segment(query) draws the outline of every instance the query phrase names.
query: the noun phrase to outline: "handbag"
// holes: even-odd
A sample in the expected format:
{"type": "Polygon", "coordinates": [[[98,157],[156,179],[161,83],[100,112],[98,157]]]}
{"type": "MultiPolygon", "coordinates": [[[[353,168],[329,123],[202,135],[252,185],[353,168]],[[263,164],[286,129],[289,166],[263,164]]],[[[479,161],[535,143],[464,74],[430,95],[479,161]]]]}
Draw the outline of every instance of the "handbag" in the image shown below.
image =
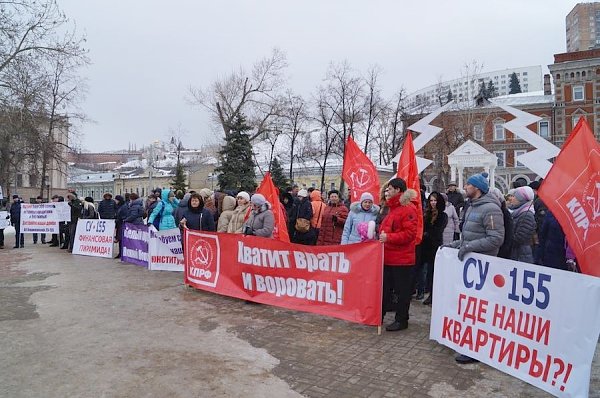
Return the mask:
{"type": "Polygon", "coordinates": [[[310,228],[310,220],[303,218],[297,218],[295,224],[295,229],[297,232],[304,233],[308,232],[310,228]]]}

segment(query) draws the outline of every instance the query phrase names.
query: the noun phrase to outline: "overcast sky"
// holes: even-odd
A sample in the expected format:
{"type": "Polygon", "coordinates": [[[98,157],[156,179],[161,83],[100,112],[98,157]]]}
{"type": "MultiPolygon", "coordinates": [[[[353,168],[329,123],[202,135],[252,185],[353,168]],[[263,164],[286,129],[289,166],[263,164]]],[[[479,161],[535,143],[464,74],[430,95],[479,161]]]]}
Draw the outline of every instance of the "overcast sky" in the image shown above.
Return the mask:
{"type": "Polygon", "coordinates": [[[275,46],[287,53],[289,85],[293,90],[308,97],[321,82],[330,63],[346,60],[358,71],[365,72],[370,65],[378,64],[383,70],[382,87],[387,97],[403,86],[409,93],[437,82],[441,76],[445,80],[460,77],[463,66],[473,60],[483,64],[483,72],[521,66],[542,65],[545,74],[554,54],[565,52],[565,17],[577,2],[562,0],[444,0],[396,1],[312,0],[295,1],[277,0],[158,1],[154,0],[59,0],[60,6],[86,36],[92,64],[81,73],[88,79],[88,93],[80,106],[93,122],[81,126],[83,148],[92,151],[127,149],[130,143],[137,143],[138,149],[156,139],[166,140],[170,129],[182,129],[188,133],[181,138],[185,147],[197,147],[216,139],[207,114],[203,109],[190,106],[186,101],[188,86],[203,87],[240,66],[249,67],[258,59],[268,55],[275,46]]]}

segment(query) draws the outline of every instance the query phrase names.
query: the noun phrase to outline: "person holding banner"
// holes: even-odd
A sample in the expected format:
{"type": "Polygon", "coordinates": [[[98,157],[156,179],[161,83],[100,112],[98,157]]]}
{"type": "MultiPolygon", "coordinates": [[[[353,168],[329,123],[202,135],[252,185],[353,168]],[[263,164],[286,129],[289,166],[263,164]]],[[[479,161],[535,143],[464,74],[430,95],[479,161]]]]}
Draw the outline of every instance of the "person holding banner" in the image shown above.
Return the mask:
{"type": "Polygon", "coordinates": [[[271,209],[271,205],[262,194],[255,193],[251,198],[252,210],[248,219],[244,225],[244,234],[258,236],[268,238],[273,238],[273,234],[275,223],[274,215],[271,209]]]}
{"type": "Polygon", "coordinates": [[[311,227],[310,222],[313,216],[313,212],[309,197],[309,192],[305,189],[301,189],[298,193],[297,197],[299,201],[296,207],[296,212],[289,221],[293,228],[293,233],[291,237],[291,241],[298,244],[311,245],[315,236],[314,228],[311,227]]]}
{"type": "Polygon", "coordinates": [[[125,223],[129,223],[137,225],[143,225],[144,223],[143,219],[144,215],[144,205],[142,200],[137,193],[130,193],[130,201],[128,205],[127,216],[124,221],[125,223]]]}
{"type": "Polygon", "coordinates": [[[122,243],[123,234],[123,230],[125,219],[127,218],[128,208],[124,198],[120,195],[116,195],[115,200],[117,207],[115,226],[115,234],[116,238],[115,241],[118,242],[119,250],[116,259],[121,258],[122,249],[123,241],[122,243]]]}
{"type": "Polygon", "coordinates": [[[381,223],[379,231],[379,239],[384,245],[384,265],[383,288],[382,321],[387,309],[395,309],[395,321],[386,327],[386,331],[397,331],[407,329],[408,325],[410,304],[413,287],[415,260],[416,262],[417,214],[418,196],[416,191],[407,188],[406,182],[400,178],[390,180],[385,191],[386,205],[389,209],[389,213],[385,217],[381,223]],[[399,299],[395,303],[391,301],[393,291],[399,299]]]}
{"type": "MultiPolygon", "coordinates": [[[[42,244],[46,244],[46,234],[44,234],[40,233],[40,239],[42,244]]],[[[36,199],[36,204],[42,204],[43,202],[43,197],[41,196],[37,196],[36,199]]],[[[38,234],[36,233],[34,233],[32,237],[33,239],[33,244],[37,244],[38,238],[38,234]]]]}
{"type": "Polygon", "coordinates": [[[361,242],[362,240],[357,228],[360,223],[367,223],[370,221],[375,221],[379,210],[379,206],[373,203],[374,199],[372,194],[368,192],[363,192],[359,202],[352,203],[343,230],[341,244],[348,244],[361,242]]]}
{"type": "Polygon", "coordinates": [[[217,228],[217,232],[227,232],[229,224],[233,215],[236,204],[236,200],[233,196],[225,195],[222,200],[221,212],[219,216],[217,228]]]}
{"type": "Polygon", "coordinates": [[[161,196],[162,199],[155,208],[148,219],[148,225],[152,225],[156,217],[160,216],[159,230],[164,230],[177,228],[174,216],[175,211],[179,205],[179,200],[175,198],[175,194],[169,189],[162,189],[161,196]]]}
{"type": "Polygon", "coordinates": [[[202,197],[198,193],[194,193],[188,196],[187,207],[182,213],[182,217],[179,223],[180,226],[188,228],[192,230],[207,231],[216,231],[213,215],[208,209],[204,208],[204,202],[202,197]]]}
{"type": "Polygon", "coordinates": [[[426,268],[426,287],[429,291],[429,295],[423,302],[424,305],[431,305],[433,297],[433,285],[434,263],[435,256],[438,249],[443,243],[443,237],[444,231],[448,223],[448,217],[445,211],[446,205],[444,198],[439,192],[434,191],[429,195],[425,209],[424,226],[424,233],[421,245],[421,259],[422,263],[426,268]]]}
{"type": "Polygon", "coordinates": [[[71,214],[71,219],[68,225],[68,232],[69,236],[68,241],[60,248],[67,249],[68,252],[72,252],[74,244],[75,237],[77,226],[78,221],[81,216],[83,206],[82,205],[81,201],[77,198],[77,194],[74,192],[70,192],[67,194],[68,204],[70,206],[71,214]]]}
{"type": "Polygon", "coordinates": [[[318,238],[317,245],[339,245],[341,241],[344,224],[348,216],[348,210],[345,205],[341,201],[339,191],[333,190],[328,193],[328,205],[323,211],[321,227],[318,238]]]}
{"type": "Polygon", "coordinates": [[[536,223],[533,206],[534,192],[532,188],[528,186],[523,186],[515,189],[509,208],[513,212],[511,213],[514,223],[514,231],[512,236],[511,259],[518,261],[530,263],[534,263],[532,244],[534,236],[536,232],[536,223]]]}
{"type": "MultiPolygon", "coordinates": [[[[459,249],[458,257],[461,262],[470,251],[496,257],[504,241],[504,220],[500,202],[494,194],[489,194],[489,185],[487,179],[487,173],[473,175],[469,177],[465,186],[466,194],[470,204],[464,214],[464,221],[461,238],[447,245],[441,246],[459,249]]],[[[458,353],[455,358],[456,362],[463,364],[478,362],[477,360],[466,355],[458,353]]]]}

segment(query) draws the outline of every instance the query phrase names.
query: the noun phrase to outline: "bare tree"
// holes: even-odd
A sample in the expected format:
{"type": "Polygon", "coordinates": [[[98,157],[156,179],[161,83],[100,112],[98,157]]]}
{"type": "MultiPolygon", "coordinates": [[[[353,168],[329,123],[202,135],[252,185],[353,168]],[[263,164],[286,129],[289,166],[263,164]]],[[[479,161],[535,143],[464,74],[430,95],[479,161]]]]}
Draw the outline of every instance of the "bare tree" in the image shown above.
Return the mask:
{"type": "Polygon", "coordinates": [[[382,69],[376,65],[370,68],[367,73],[366,82],[367,95],[366,95],[364,108],[365,110],[365,119],[366,123],[364,152],[368,153],[369,142],[371,137],[371,130],[373,129],[374,125],[385,106],[384,101],[381,96],[381,92],[378,86],[378,79],[382,69]]]}
{"type": "Polygon", "coordinates": [[[190,87],[189,91],[191,103],[207,109],[211,114],[215,123],[221,126],[226,136],[230,133],[234,120],[240,115],[246,115],[248,122],[254,130],[250,138],[254,140],[262,134],[268,119],[276,115],[274,111],[276,107],[277,92],[282,86],[284,82],[283,72],[287,66],[286,55],[281,51],[275,48],[269,56],[264,58],[255,63],[249,73],[241,67],[227,76],[215,81],[205,89],[190,87]]]}
{"type": "Polygon", "coordinates": [[[378,121],[374,139],[379,149],[379,164],[387,164],[391,163],[393,158],[397,155],[400,150],[405,135],[403,129],[403,122],[406,116],[405,103],[405,89],[400,89],[394,97],[393,101],[388,104],[381,112],[378,117],[378,121]]]}
{"type": "Polygon", "coordinates": [[[290,145],[289,160],[290,158],[289,175],[289,180],[293,182],[293,167],[297,149],[298,139],[306,132],[305,128],[308,121],[307,105],[305,101],[301,96],[293,94],[291,91],[288,91],[282,108],[281,117],[283,120],[283,134],[289,139],[290,145]]]}

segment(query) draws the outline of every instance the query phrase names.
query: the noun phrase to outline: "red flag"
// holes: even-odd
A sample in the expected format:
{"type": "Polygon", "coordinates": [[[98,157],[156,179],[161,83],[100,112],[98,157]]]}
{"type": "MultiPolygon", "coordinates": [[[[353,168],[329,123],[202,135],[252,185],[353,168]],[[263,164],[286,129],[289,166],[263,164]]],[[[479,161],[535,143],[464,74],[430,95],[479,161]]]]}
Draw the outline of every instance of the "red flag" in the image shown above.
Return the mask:
{"type": "Polygon", "coordinates": [[[418,211],[417,213],[418,217],[417,234],[416,243],[420,244],[422,239],[423,231],[423,212],[421,198],[421,191],[416,157],[413,144],[412,136],[410,131],[408,131],[403,146],[398,165],[398,171],[396,176],[405,180],[407,187],[416,191],[418,202],[417,207],[418,211]]]}
{"type": "Polygon", "coordinates": [[[370,192],[373,196],[375,205],[379,203],[380,187],[379,176],[376,167],[371,161],[360,149],[354,140],[348,136],[345,149],[342,176],[351,191],[351,202],[359,201],[363,192],[370,192]]]}
{"type": "Polygon", "coordinates": [[[279,191],[275,186],[272,180],[270,172],[267,172],[256,192],[262,194],[271,205],[275,220],[275,227],[273,233],[273,238],[286,242],[290,242],[285,215],[283,212],[283,208],[279,199],[279,191]]]}
{"type": "Polygon", "coordinates": [[[600,277],[600,227],[600,145],[596,140],[585,118],[581,118],[561,150],[538,192],[540,197],[552,212],[560,224],[567,238],[569,244],[575,253],[582,273],[600,277]]]}

